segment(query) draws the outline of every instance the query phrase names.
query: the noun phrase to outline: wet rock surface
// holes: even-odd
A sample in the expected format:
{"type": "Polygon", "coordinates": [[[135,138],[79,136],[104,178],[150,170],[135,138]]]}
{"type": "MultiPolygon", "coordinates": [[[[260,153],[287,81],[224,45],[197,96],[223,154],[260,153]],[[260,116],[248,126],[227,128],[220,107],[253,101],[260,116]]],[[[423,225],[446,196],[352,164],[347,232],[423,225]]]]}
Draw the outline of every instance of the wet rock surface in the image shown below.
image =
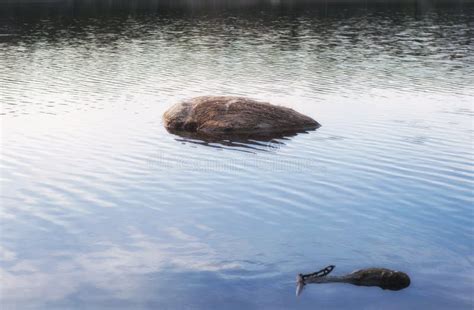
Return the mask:
{"type": "Polygon", "coordinates": [[[191,134],[200,137],[213,137],[217,139],[233,136],[249,137],[261,137],[266,140],[275,137],[291,136],[299,132],[317,129],[321,125],[313,119],[294,110],[286,107],[274,105],[269,103],[256,101],[245,97],[217,96],[203,96],[181,102],[171,107],[163,116],[164,124],[167,130],[173,133],[187,135],[191,134]]]}

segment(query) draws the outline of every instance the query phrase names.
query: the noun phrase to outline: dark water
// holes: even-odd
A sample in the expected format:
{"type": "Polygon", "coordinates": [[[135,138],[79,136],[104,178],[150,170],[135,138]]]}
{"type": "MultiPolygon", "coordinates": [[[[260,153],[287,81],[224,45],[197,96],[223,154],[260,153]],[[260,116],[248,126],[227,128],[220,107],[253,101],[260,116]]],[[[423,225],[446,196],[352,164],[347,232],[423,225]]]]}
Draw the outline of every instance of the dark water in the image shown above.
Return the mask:
{"type": "Polygon", "coordinates": [[[415,6],[301,6],[284,9],[278,6],[252,6],[245,9],[102,11],[90,7],[65,14],[43,6],[27,9],[15,6],[4,7],[0,31],[0,94],[2,127],[0,237],[0,306],[7,309],[472,309],[474,285],[473,258],[473,181],[474,11],[468,6],[436,7],[424,4],[423,11],[415,6]],[[213,143],[184,139],[165,132],[160,116],[171,105],[184,98],[207,94],[242,95],[289,106],[314,118],[323,125],[318,131],[263,143],[213,143]],[[334,284],[309,286],[298,300],[295,296],[295,274],[314,271],[333,263],[340,274],[364,267],[380,266],[409,272],[413,283],[408,289],[396,292],[334,284]]]}

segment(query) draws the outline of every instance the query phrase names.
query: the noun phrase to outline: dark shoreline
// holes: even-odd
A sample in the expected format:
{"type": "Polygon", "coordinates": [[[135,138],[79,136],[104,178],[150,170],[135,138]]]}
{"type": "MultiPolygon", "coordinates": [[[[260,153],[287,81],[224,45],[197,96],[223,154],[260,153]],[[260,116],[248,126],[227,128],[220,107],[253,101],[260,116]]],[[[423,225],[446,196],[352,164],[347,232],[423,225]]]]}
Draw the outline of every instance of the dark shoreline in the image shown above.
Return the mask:
{"type": "Polygon", "coordinates": [[[43,16],[52,15],[75,16],[86,16],[108,14],[123,14],[168,12],[203,13],[221,12],[225,10],[244,10],[248,11],[265,10],[322,11],[345,8],[389,8],[408,9],[421,12],[440,7],[462,8],[474,5],[474,0],[272,0],[243,0],[237,1],[223,0],[131,0],[29,0],[0,0],[0,17],[23,16],[43,16]]]}

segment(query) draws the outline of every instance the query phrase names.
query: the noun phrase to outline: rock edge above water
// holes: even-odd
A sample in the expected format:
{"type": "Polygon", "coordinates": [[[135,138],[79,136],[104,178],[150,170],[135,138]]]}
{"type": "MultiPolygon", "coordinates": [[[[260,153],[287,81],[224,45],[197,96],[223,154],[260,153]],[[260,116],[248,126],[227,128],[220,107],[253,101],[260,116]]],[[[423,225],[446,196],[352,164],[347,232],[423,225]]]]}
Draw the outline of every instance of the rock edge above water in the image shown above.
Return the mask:
{"type": "Polygon", "coordinates": [[[183,101],[173,106],[163,114],[163,118],[166,129],[171,132],[187,132],[211,136],[215,135],[219,136],[224,135],[278,135],[286,133],[294,133],[317,129],[321,125],[313,119],[294,110],[286,107],[274,105],[269,103],[256,101],[245,97],[219,96],[203,96],[183,101]]]}

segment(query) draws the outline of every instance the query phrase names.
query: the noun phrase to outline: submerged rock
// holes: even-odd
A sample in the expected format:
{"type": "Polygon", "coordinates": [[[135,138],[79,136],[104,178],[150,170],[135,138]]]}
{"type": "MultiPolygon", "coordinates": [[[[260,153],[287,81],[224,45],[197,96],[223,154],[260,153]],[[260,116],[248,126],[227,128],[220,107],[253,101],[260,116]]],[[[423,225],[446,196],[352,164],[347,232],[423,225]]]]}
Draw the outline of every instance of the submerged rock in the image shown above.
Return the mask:
{"type": "Polygon", "coordinates": [[[406,273],[400,271],[396,271],[384,268],[369,268],[355,271],[350,274],[346,276],[349,283],[360,286],[378,286],[383,289],[393,290],[397,291],[405,288],[409,286],[411,281],[409,277],[406,273]]]}
{"type": "Polygon", "coordinates": [[[300,295],[305,285],[312,283],[347,283],[359,286],[377,286],[383,289],[397,291],[406,288],[410,285],[411,281],[409,277],[406,273],[400,271],[396,271],[384,268],[370,268],[357,270],[349,274],[341,276],[328,276],[336,266],[331,265],[312,274],[299,274],[297,277],[297,283],[296,296],[300,295]]]}
{"type": "Polygon", "coordinates": [[[265,136],[290,134],[296,132],[300,132],[317,129],[321,125],[311,118],[286,107],[273,105],[269,103],[261,102],[242,97],[220,96],[203,96],[184,101],[172,106],[169,110],[165,112],[163,118],[165,127],[168,131],[176,133],[183,132],[202,134],[208,136],[245,135],[265,136]]]}

